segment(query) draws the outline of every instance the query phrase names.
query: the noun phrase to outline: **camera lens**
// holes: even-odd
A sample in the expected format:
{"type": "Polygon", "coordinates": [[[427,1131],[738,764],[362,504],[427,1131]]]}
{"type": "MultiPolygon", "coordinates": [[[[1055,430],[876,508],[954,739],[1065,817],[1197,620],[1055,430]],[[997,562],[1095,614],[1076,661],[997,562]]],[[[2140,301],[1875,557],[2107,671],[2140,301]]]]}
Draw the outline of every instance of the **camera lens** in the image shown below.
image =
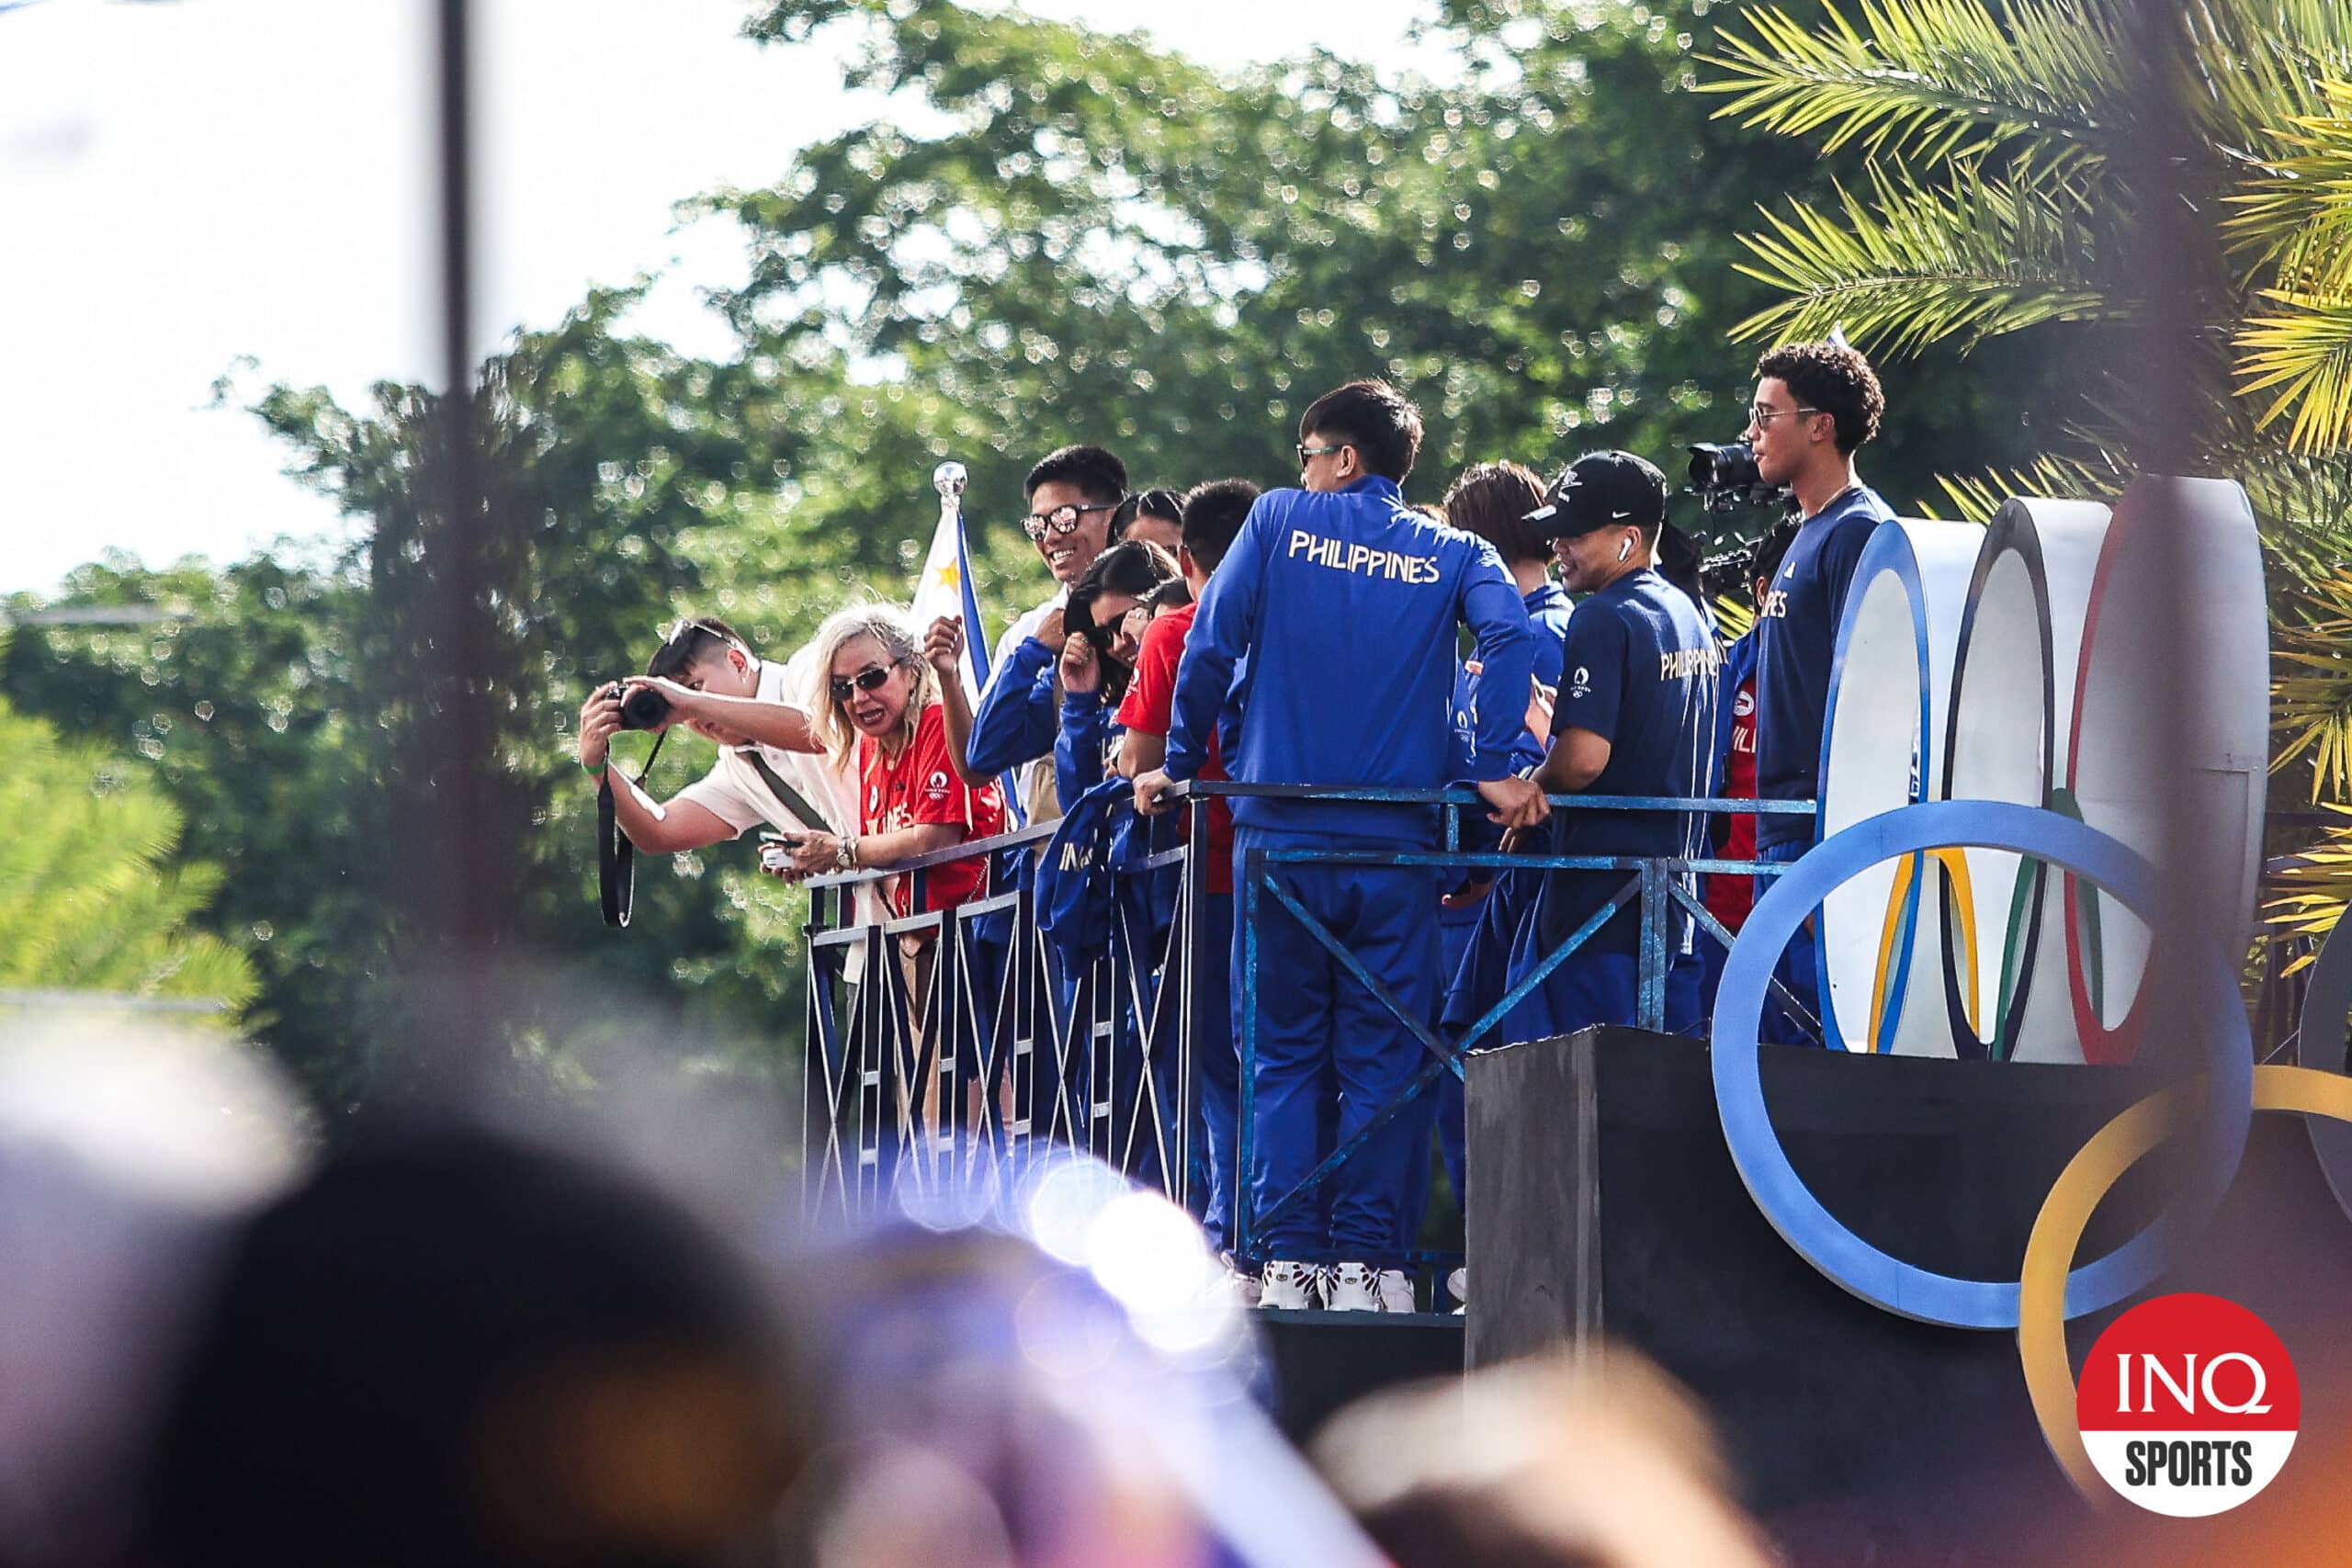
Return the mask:
{"type": "Polygon", "coordinates": [[[629,690],[623,700],[620,717],[622,729],[650,731],[668,720],[672,710],[670,702],[660,691],[639,685],[629,690]]]}
{"type": "Polygon", "coordinates": [[[1694,445],[1690,449],[1689,479],[1692,488],[1702,494],[1727,490],[1743,490],[1760,484],[1760,477],[1751,447],[1743,443],[1694,445]]]}

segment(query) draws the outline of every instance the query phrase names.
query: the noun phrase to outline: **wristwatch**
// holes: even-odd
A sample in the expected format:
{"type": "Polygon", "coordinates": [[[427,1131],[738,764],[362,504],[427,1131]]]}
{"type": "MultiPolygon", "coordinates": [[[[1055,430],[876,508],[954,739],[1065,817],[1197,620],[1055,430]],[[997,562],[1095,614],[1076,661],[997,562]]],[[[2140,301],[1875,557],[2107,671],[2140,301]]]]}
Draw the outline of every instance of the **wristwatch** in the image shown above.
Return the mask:
{"type": "Polygon", "coordinates": [[[856,865],[855,840],[853,835],[842,835],[838,838],[835,859],[837,868],[843,871],[854,869],[856,865]]]}

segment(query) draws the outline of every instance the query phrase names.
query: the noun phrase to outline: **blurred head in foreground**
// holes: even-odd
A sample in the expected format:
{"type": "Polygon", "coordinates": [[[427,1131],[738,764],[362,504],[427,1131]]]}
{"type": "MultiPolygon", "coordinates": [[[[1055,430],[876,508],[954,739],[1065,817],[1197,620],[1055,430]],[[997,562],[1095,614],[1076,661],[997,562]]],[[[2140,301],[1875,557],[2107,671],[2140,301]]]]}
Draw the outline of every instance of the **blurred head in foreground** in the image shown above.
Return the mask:
{"type": "Polygon", "coordinates": [[[1378,1554],[1246,1393],[1256,1353],[1238,1303],[1196,1224],[1176,1205],[1082,1156],[1059,1155],[949,1204],[910,1205],[908,1218],[811,1261],[805,1273],[826,1281],[811,1342],[834,1387],[830,1427],[794,1517],[808,1532],[804,1558],[825,1568],[1383,1568],[1378,1554]]]}
{"type": "Polygon", "coordinates": [[[310,1564],[692,1564],[761,1561],[779,1500],[803,1461],[807,1426],[763,1290],[745,1262],[684,1213],[631,1177],[505,1135],[452,1128],[401,1134],[344,1156],[259,1216],[242,1237],[164,1423],[157,1456],[156,1558],[184,1568],[310,1564]]]}
{"type": "Polygon", "coordinates": [[[1757,1532],[1726,1494],[1724,1469],[1703,1416],[1691,1397],[1637,1355],[1615,1350],[1580,1358],[1565,1355],[1498,1367],[1453,1382],[1374,1396],[1342,1411],[1317,1438],[1312,1457],[1338,1493],[1398,1568],[1762,1568],[1769,1561],[1757,1532]]]}
{"type": "Polygon", "coordinates": [[[224,1033],[115,1010],[81,1013],[46,1005],[0,1009],[0,1560],[17,1568],[107,1562],[126,1549],[138,1463],[154,1409],[241,1219],[299,1179],[308,1140],[297,1100],[264,1061],[224,1033]]]}

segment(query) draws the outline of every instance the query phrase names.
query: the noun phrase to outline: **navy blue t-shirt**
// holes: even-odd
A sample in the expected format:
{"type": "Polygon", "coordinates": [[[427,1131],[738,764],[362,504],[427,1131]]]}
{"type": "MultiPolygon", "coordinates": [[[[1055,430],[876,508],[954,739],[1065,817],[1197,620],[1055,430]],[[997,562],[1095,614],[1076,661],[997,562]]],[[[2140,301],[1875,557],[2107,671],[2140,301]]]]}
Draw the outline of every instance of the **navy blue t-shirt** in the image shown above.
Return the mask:
{"type": "MultiPolygon", "coordinates": [[[[1817,799],[1817,777],[1836,634],[1860,558],[1877,526],[1895,514],[1875,491],[1859,485],[1849,488],[1800,527],[1758,613],[1757,692],[1758,795],[1770,799],[1817,799]]],[[[1811,818],[1760,814],[1757,818],[1758,847],[1811,838],[1815,825],[1811,818]]]]}
{"type": "MultiPolygon", "coordinates": [[[[1572,728],[1589,730],[1611,743],[1609,761],[1585,793],[1602,795],[1699,796],[1713,788],[1713,751],[1721,649],[1694,601],[1651,569],[1630,573],[1581,600],[1567,625],[1563,674],[1554,716],[1555,738],[1572,728]]],[[[1699,818],[1691,814],[1568,808],[1555,810],[1553,853],[1682,856],[1693,854],[1699,818]]],[[[1629,871],[1557,872],[1546,892],[1542,936],[1548,952],[1611,898],[1634,873],[1629,871]]],[[[1579,951],[1633,952],[1638,948],[1639,904],[1630,903],[1579,951]]],[[[1689,922],[1686,915],[1673,922],[1668,945],[1679,948],[1689,922]]]]}

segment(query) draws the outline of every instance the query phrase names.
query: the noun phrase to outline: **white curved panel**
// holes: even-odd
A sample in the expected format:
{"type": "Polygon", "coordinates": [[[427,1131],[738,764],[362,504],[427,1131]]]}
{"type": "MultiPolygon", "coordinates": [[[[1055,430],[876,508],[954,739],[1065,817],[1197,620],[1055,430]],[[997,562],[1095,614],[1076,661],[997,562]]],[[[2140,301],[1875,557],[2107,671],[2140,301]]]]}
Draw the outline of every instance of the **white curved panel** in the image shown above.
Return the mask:
{"type": "MultiPolygon", "coordinates": [[[[1951,675],[1962,615],[1985,529],[1977,525],[1904,519],[1882,524],[1864,548],[1837,634],[1820,770],[1821,833],[1824,838],[1869,817],[1929,797],[1941,775],[1951,675]]],[[[1950,1055],[1955,1053],[1937,974],[1914,963],[1914,954],[1939,952],[1942,926],[1940,866],[1925,856],[1873,866],[1826,897],[1818,931],[1826,1038],[1833,1048],[1950,1055]]]]}
{"type": "MultiPolygon", "coordinates": [[[[2233,481],[2152,477],[2135,479],[2118,502],[2088,592],[2064,774],[2073,807],[2086,824],[2122,840],[2160,866],[2182,863],[2214,933],[2233,953],[2243,952],[2252,933],[2267,774],[2269,651],[2262,564],[2254,515],[2243,489],[2233,481]],[[2162,817],[2166,788],[2185,790],[2187,832],[2166,835],[2162,817]],[[2164,575],[2182,572],[2193,613],[2184,621],[2164,575]],[[2177,530],[2167,551],[2156,529],[2166,522],[2177,530]]],[[[2086,1059],[2098,1063],[2132,1060],[2145,1021],[2143,981],[2150,960],[2151,931],[2116,901],[2068,877],[2062,930],[2066,941],[2069,1008],[2086,1059]]]]}
{"type": "MultiPolygon", "coordinates": [[[[2020,498],[2005,502],[1987,529],[1973,570],[1955,658],[1939,797],[2046,806],[2071,747],[2075,692],[2084,618],[2110,513],[2098,503],[2020,498]]],[[[2006,852],[1969,848],[1950,863],[1966,872],[1948,886],[1947,913],[1970,912],[1946,928],[1940,953],[1941,987],[1951,1036],[1962,1055],[1999,1055],[2020,1060],[2082,1061],[2064,979],[2066,959],[2059,888],[2040,865],[2006,852]]]]}

